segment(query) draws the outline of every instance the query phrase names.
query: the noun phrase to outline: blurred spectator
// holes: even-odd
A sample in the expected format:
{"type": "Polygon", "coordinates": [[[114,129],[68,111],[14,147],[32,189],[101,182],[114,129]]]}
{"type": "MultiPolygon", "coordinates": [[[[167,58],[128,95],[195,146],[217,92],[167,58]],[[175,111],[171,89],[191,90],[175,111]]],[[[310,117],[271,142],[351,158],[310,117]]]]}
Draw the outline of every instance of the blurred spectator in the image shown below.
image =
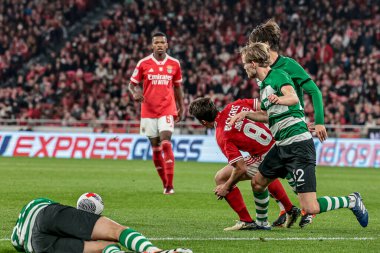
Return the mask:
{"type": "MultiPolygon", "coordinates": [[[[197,96],[210,95],[220,107],[239,98],[258,97],[258,87],[254,80],[247,80],[241,65],[238,48],[247,41],[247,36],[255,25],[273,17],[280,25],[282,32],[282,54],[294,58],[301,63],[320,87],[324,99],[326,124],[379,124],[380,120],[380,44],[380,17],[378,1],[327,1],[321,0],[311,1],[295,0],[287,1],[205,0],[188,0],[142,1],[127,1],[92,28],[85,28],[84,32],[66,43],[59,54],[51,54],[47,65],[32,65],[25,76],[18,76],[16,87],[0,88],[0,118],[34,117],[60,119],[69,123],[78,120],[138,120],[140,106],[129,99],[126,87],[133,68],[139,59],[149,54],[150,37],[153,31],[159,30],[167,33],[171,50],[169,54],[180,59],[182,65],[186,106],[197,96]]],[[[41,52],[47,40],[59,40],[64,34],[63,29],[76,22],[80,13],[93,1],[4,0],[0,5],[0,80],[5,80],[16,73],[16,69],[28,58],[41,52]]],[[[305,110],[308,120],[313,121],[313,113],[309,97],[305,95],[305,110]]],[[[94,1],[105,6],[104,1],[94,1]]]]}

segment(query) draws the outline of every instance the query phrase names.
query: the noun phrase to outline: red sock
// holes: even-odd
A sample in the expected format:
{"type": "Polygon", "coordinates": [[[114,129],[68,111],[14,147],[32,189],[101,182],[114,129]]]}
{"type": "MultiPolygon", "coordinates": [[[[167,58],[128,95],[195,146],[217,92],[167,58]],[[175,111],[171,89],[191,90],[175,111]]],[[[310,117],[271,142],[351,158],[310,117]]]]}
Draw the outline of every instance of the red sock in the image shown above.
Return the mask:
{"type": "Polygon", "coordinates": [[[240,220],[246,222],[251,222],[253,221],[247,209],[246,205],[244,201],[241,193],[238,187],[236,185],[225,197],[226,200],[230,206],[238,215],[240,220]]]}
{"type": "Polygon", "coordinates": [[[286,212],[290,211],[293,205],[292,203],[288,197],[286,192],[281,183],[278,179],[275,179],[270,185],[269,183],[268,189],[270,193],[274,198],[278,200],[282,203],[284,207],[286,212]]]}
{"type": "Polygon", "coordinates": [[[161,143],[164,156],[165,167],[165,171],[167,178],[167,182],[166,187],[170,187],[173,188],[174,167],[175,162],[172,147],[171,141],[165,140],[161,143]]]}
{"type": "Polygon", "coordinates": [[[152,147],[153,153],[153,162],[160,177],[162,181],[164,187],[166,187],[167,182],[167,178],[165,172],[165,166],[162,154],[162,149],[159,145],[159,147],[152,147]]]}

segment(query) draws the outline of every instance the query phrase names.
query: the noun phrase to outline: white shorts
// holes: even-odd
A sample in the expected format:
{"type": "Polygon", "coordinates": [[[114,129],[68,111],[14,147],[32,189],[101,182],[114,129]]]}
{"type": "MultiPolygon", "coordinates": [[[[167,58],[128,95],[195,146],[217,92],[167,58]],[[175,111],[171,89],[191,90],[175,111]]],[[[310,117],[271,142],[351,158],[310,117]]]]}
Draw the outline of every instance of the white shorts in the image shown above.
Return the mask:
{"type": "Polygon", "coordinates": [[[247,168],[247,173],[246,173],[250,178],[254,177],[259,170],[258,169],[260,165],[269,151],[268,152],[260,156],[250,156],[244,157],[244,160],[246,164],[247,168]]]}
{"type": "Polygon", "coordinates": [[[151,138],[158,137],[160,132],[164,131],[168,131],[173,132],[174,130],[174,119],[172,115],[166,115],[168,116],[163,116],[159,118],[141,118],[140,129],[140,134],[144,135],[149,138],[151,138]]]}

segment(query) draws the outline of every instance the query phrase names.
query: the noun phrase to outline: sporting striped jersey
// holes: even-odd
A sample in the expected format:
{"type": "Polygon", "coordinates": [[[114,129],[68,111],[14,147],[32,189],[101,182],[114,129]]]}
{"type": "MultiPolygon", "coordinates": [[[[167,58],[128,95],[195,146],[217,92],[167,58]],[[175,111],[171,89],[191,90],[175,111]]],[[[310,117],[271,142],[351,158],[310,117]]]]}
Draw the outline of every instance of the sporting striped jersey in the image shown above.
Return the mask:
{"type": "Polygon", "coordinates": [[[268,95],[274,94],[278,96],[283,96],[281,88],[286,85],[291,85],[294,89],[294,83],[287,73],[278,69],[271,69],[266,77],[262,82],[260,89],[261,105],[261,109],[267,111],[269,118],[269,126],[277,145],[288,145],[294,142],[300,141],[312,138],[305,122],[303,108],[299,102],[293,106],[278,105],[270,103],[268,99],[268,95]]]}
{"type": "Polygon", "coordinates": [[[32,232],[37,214],[44,208],[49,205],[57,202],[53,201],[45,198],[38,198],[33,200],[23,207],[20,213],[17,221],[12,233],[11,240],[12,244],[18,252],[23,252],[32,253],[33,249],[31,244],[32,232]]]}
{"type": "Polygon", "coordinates": [[[304,90],[313,97],[312,98],[315,114],[315,124],[324,124],[324,111],[323,104],[322,95],[319,89],[309,75],[301,65],[295,60],[291,58],[279,55],[275,62],[271,66],[272,69],[279,69],[285,71],[289,75],[293,82],[295,90],[300,101],[301,106],[304,107],[303,94],[303,90],[304,90]]]}

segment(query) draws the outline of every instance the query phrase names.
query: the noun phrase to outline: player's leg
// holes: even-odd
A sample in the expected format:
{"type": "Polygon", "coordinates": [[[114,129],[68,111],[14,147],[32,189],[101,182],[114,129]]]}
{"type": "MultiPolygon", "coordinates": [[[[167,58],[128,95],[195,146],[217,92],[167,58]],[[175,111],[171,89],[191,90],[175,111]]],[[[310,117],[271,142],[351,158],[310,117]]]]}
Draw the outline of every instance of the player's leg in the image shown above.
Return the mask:
{"type": "MultiPolygon", "coordinates": [[[[267,186],[263,191],[255,191],[253,187],[252,188],[253,192],[256,211],[256,221],[257,227],[256,229],[266,230],[270,230],[271,228],[268,221],[269,194],[267,186]]],[[[250,157],[250,159],[246,159],[247,169],[247,174],[251,179],[251,185],[254,181],[254,179],[259,172],[259,169],[258,169],[262,162],[261,159],[250,157]]],[[[266,155],[263,155],[264,160],[266,155]]]]}
{"type": "MultiPolygon", "coordinates": [[[[293,205],[288,196],[280,181],[281,180],[276,179],[271,183],[269,184],[268,189],[271,195],[280,203],[283,208],[283,212],[280,212],[279,218],[275,220],[272,225],[275,226],[280,226],[285,225],[286,221],[287,221],[286,216],[287,213],[291,213],[293,217],[290,217],[289,221],[293,219],[293,220],[298,218],[299,213],[298,208],[293,205]]],[[[290,223],[289,222],[288,227],[289,227],[290,223]]]]}
{"type": "MultiPolygon", "coordinates": [[[[256,192],[260,192],[278,177],[284,178],[288,173],[287,167],[284,164],[284,160],[282,156],[282,152],[280,152],[280,148],[275,144],[271,149],[266,155],[259,167],[259,173],[256,174],[253,184],[253,188],[256,192]]],[[[301,210],[296,207],[292,205],[291,209],[286,212],[286,221],[285,226],[288,227],[292,226],[300,214],[301,210]]],[[[290,206],[291,205],[287,205],[289,210],[290,206]]]]}
{"type": "Polygon", "coordinates": [[[160,144],[160,138],[158,137],[154,137],[156,138],[149,138],[152,148],[152,156],[153,162],[157,171],[157,172],[161,179],[163,186],[163,188],[165,188],[167,184],[167,177],[165,169],[165,164],[162,153],[162,148],[160,144]]]}
{"type": "Polygon", "coordinates": [[[358,221],[362,227],[367,227],[369,218],[368,212],[363,203],[360,193],[355,192],[347,196],[333,197],[329,196],[319,197],[318,199],[315,192],[309,193],[299,193],[299,199],[302,207],[306,213],[311,214],[316,214],[335,210],[343,208],[348,208],[352,210],[358,221]]]}
{"type": "MultiPolygon", "coordinates": [[[[303,210],[301,210],[301,218],[299,224],[299,225],[301,228],[305,227],[313,222],[313,218],[314,219],[316,215],[314,214],[308,214],[303,210]]],[[[295,194],[298,195],[296,188],[296,183],[293,176],[293,173],[288,173],[286,177],[285,178],[295,194]]],[[[279,204],[281,210],[281,206],[279,202],[279,204]]]]}
{"type": "Polygon", "coordinates": [[[163,116],[158,119],[158,129],[161,142],[162,150],[163,150],[165,167],[165,171],[167,178],[167,183],[165,187],[166,189],[165,194],[170,194],[174,193],[174,184],[173,186],[174,172],[175,160],[171,140],[172,134],[174,131],[174,120],[173,116],[169,115],[167,116],[163,116]]]}
{"type": "Polygon", "coordinates": [[[84,241],[91,241],[91,237],[92,231],[96,223],[100,218],[100,216],[92,213],[87,212],[68,206],[57,204],[53,204],[41,210],[41,212],[37,215],[32,234],[32,244],[35,253],[46,252],[65,253],[69,252],[73,253],[92,252],[102,252],[103,248],[115,243],[110,241],[93,244],[86,250],[84,241]]]}
{"type": "MultiPolygon", "coordinates": [[[[126,253],[123,251],[121,251],[121,247],[117,244],[114,242],[110,242],[110,244],[106,245],[105,246],[101,252],[102,253],[126,253]]],[[[96,242],[105,242],[107,241],[102,241],[90,242],[86,241],[85,244],[85,249],[84,253],[88,253],[86,251],[88,248],[89,252],[93,252],[91,251],[93,247],[96,247],[96,242]]]]}
{"type": "MultiPolygon", "coordinates": [[[[92,240],[96,240],[119,241],[120,244],[125,247],[129,250],[136,252],[152,253],[159,252],[165,252],[155,246],[144,236],[140,233],[128,227],[121,225],[110,219],[105,217],[99,218],[94,227],[92,233],[92,240]]],[[[181,249],[170,250],[167,252],[180,253],[192,253],[192,251],[187,249],[183,249],[179,248],[181,249]]]]}
{"type": "Polygon", "coordinates": [[[294,159],[290,164],[293,168],[293,173],[295,178],[297,190],[301,206],[307,214],[316,214],[339,209],[342,208],[351,208],[361,226],[366,227],[368,223],[368,212],[363,203],[359,193],[354,193],[347,196],[337,197],[332,197],[328,196],[317,198],[316,193],[315,158],[316,156],[314,143],[312,139],[291,144],[286,153],[292,153],[294,159]]]}
{"type": "MultiPolygon", "coordinates": [[[[231,191],[225,196],[225,199],[229,205],[235,212],[239,216],[239,220],[234,226],[225,228],[224,231],[242,230],[246,230],[251,228],[253,224],[253,220],[250,215],[247,208],[242,195],[238,187],[235,185],[231,191]]],[[[230,177],[234,168],[231,165],[227,165],[216,173],[215,177],[215,181],[216,185],[220,185],[225,183],[230,177]]],[[[240,181],[244,180],[248,180],[252,179],[245,174],[240,180],[240,181]]]]}
{"type": "Polygon", "coordinates": [[[129,250],[138,252],[142,252],[146,251],[153,252],[160,250],[160,249],[156,247],[146,238],[138,232],[130,228],[121,225],[110,219],[105,217],[100,217],[96,223],[93,229],[91,237],[92,240],[104,240],[118,242],[129,250]]]}
{"type": "Polygon", "coordinates": [[[158,129],[158,120],[154,118],[141,118],[140,129],[140,133],[143,135],[147,136],[151,144],[152,148],[152,159],[156,169],[161,179],[164,189],[167,182],[166,174],[165,173],[164,162],[162,154],[162,149],[160,145],[160,141],[158,129]]]}

